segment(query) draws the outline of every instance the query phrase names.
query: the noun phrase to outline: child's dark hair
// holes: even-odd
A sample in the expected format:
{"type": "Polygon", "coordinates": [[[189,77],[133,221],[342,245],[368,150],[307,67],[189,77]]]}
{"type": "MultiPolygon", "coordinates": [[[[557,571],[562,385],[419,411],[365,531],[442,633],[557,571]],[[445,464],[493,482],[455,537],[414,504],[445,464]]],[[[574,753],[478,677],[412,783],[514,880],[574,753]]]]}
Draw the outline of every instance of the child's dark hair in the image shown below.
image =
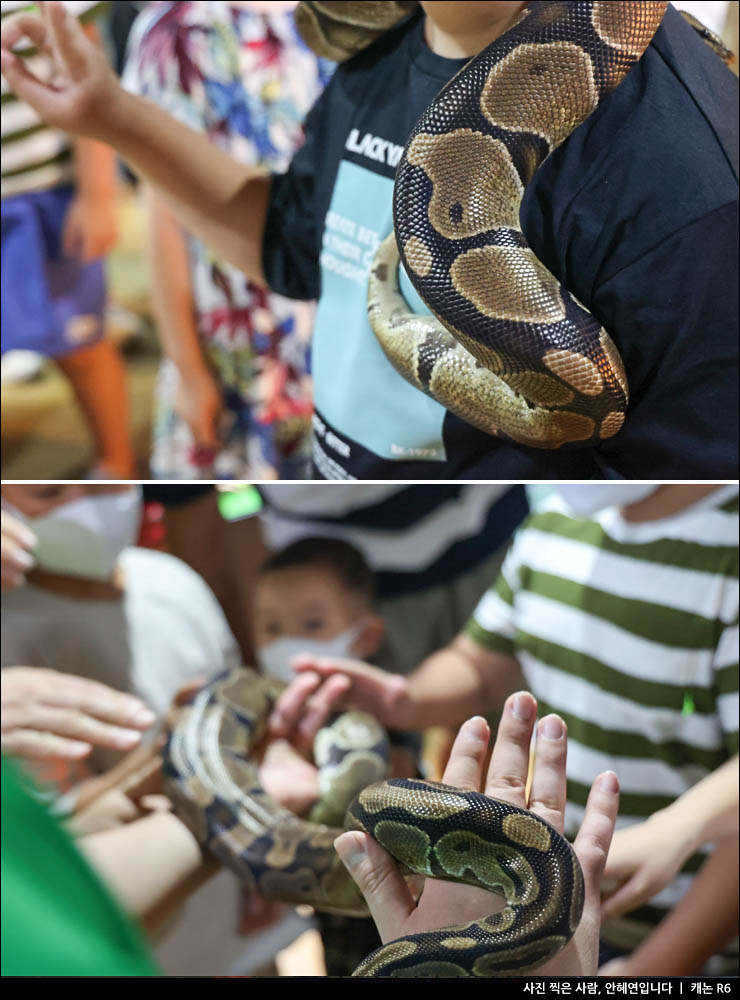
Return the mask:
{"type": "Polygon", "coordinates": [[[350,544],[340,539],[316,536],[300,539],[269,557],[260,568],[261,573],[283,569],[310,566],[327,568],[334,572],[347,589],[372,603],[375,595],[375,584],[374,575],[361,552],[350,544]]]}

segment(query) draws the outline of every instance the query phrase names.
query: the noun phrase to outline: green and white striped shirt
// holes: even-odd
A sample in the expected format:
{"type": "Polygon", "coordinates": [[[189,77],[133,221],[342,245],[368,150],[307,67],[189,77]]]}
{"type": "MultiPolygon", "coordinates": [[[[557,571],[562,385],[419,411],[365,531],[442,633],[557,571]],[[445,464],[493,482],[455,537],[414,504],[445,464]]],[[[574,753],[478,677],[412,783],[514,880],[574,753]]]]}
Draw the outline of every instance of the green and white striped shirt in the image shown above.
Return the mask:
{"type": "MultiPolygon", "coordinates": [[[[521,526],[495,586],[480,600],[466,631],[481,646],[517,657],[529,688],[538,699],[540,716],[556,711],[569,725],[567,835],[577,833],[592,781],[602,770],[613,769],[619,776],[622,792],[618,828],[637,823],[669,804],[738,751],[738,488],[726,485],[676,516],[652,522],[628,523],[614,507],[589,520],[573,519],[559,499],[554,499],[521,526]]],[[[604,936],[618,946],[632,949],[684,894],[705,856],[692,857],[676,880],[647,905],[606,927],[604,936]]]]}
{"type": "MultiPolygon", "coordinates": [[[[0,197],[4,197],[75,182],[71,139],[65,133],[44,125],[35,111],[11,92],[4,77],[0,77],[1,86],[0,111],[2,165],[0,184],[0,197]]],[[[50,58],[29,47],[18,51],[27,58],[29,70],[42,79],[50,78],[52,71],[50,58]]],[[[106,4],[95,2],[65,2],[66,8],[86,24],[99,15],[106,4]]],[[[2,18],[14,13],[38,11],[37,5],[20,0],[1,0],[0,11],[2,18]]]]}

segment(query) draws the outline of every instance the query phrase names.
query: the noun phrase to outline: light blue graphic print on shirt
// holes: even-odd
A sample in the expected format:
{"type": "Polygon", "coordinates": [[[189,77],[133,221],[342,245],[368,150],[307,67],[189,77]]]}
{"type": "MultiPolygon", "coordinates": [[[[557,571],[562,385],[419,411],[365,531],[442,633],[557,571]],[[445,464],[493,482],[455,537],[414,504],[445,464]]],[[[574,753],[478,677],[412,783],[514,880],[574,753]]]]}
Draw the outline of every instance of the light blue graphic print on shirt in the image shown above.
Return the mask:
{"type": "MultiPolygon", "coordinates": [[[[317,313],[312,350],[315,402],[318,412],[343,435],[384,458],[392,460],[444,461],[446,457],[441,433],[446,409],[404,380],[386,358],[367,320],[367,277],[378,245],[392,229],[392,180],[343,160],[339,167],[329,211],[326,216],[321,259],[322,294],[317,313]]],[[[401,289],[413,312],[429,314],[401,267],[401,289]]]]}

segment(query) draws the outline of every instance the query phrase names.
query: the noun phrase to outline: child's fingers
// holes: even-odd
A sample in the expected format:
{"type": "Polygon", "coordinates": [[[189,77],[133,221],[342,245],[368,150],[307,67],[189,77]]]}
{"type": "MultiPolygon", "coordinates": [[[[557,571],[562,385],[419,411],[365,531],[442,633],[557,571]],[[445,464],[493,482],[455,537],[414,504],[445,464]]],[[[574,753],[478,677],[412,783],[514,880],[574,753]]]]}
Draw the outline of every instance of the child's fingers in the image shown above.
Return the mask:
{"type": "Polygon", "coordinates": [[[317,673],[305,673],[295,679],[282,693],[276,702],[268,722],[268,728],[271,736],[278,738],[287,738],[291,735],[303,712],[306,701],[319,685],[321,680],[317,673]]]}
{"type": "Polygon", "coordinates": [[[459,731],[452,748],[442,781],[446,784],[469,790],[479,791],[482,783],[482,771],[489,744],[490,732],[487,721],[481,717],[473,717],[465,722],[459,731]]]}
{"type": "Polygon", "coordinates": [[[390,854],[368,835],[353,831],[341,835],[334,843],[335,849],[364,896],[383,943],[398,936],[405,922],[416,907],[408,887],[390,854]]]}
{"type": "Polygon", "coordinates": [[[529,799],[528,808],[550,823],[562,833],[564,826],[564,817],[566,802],[566,767],[567,735],[566,726],[557,715],[548,715],[538,723],[535,763],[529,799]]]}
{"type": "Polygon", "coordinates": [[[10,704],[3,707],[2,730],[18,728],[47,732],[97,746],[124,751],[132,749],[141,742],[141,731],[106,724],[80,711],[41,704],[27,705],[18,705],[10,704]]]}
{"type": "Polygon", "coordinates": [[[31,729],[16,729],[11,731],[3,732],[0,741],[3,753],[18,756],[43,759],[79,760],[91,754],[92,748],[90,744],[31,729]]]}
{"type": "MultiPolygon", "coordinates": [[[[36,687],[25,696],[45,705],[82,711],[102,721],[143,730],[149,728],[156,720],[155,714],[136,696],[115,690],[100,682],[85,678],[39,669],[36,687]]],[[[22,692],[17,695],[22,700],[22,692]]]]}
{"type": "Polygon", "coordinates": [[[74,81],[78,81],[87,76],[89,48],[89,43],[78,20],[70,14],[61,2],[43,2],[40,7],[55,53],[66,73],[74,81]]]}
{"type": "MultiPolygon", "coordinates": [[[[606,898],[601,900],[601,917],[602,921],[622,914],[632,909],[643,901],[641,897],[640,889],[637,878],[633,877],[606,898]]],[[[645,898],[650,898],[649,893],[645,898]]]]}
{"type": "Polygon", "coordinates": [[[306,704],[305,711],[296,728],[296,743],[299,749],[306,753],[310,751],[317,733],[326,722],[329,716],[338,706],[339,702],[351,687],[349,679],[341,675],[337,675],[324,682],[306,704]]]}
{"type": "Polygon", "coordinates": [[[0,45],[2,50],[10,52],[16,47],[21,40],[26,39],[39,48],[46,48],[48,44],[48,34],[43,21],[35,16],[27,14],[19,14],[4,21],[0,33],[0,45]]]}
{"type": "Polygon", "coordinates": [[[597,777],[592,786],[587,803],[584,818],[573,846],[584,874],[586,905],[598,911],[600,903],[600,886],[613,834],[619,806],[619,783],[615,772],[607,771],[597,777]]]}
{"type": "Polygon", "coordinates": [[[531,736],[536,716],[537,706],[534,698],[529,692],[519,692],[507,698],[502,715],[487,777],[485,791],[487,795],[502,799],[522,808],[526,808],[526,786],[528,774],[531,736]]]}
{"type": "Polygon", "coordinates": [[[49,85],[41,81],[30,72],[22,59],[10,52],[3,49],[0,53],[0,69],[5,77],[11,91],[23,101],[30,105],[45,119],[53,114],[54,104],[56,93],[49,85]]]}

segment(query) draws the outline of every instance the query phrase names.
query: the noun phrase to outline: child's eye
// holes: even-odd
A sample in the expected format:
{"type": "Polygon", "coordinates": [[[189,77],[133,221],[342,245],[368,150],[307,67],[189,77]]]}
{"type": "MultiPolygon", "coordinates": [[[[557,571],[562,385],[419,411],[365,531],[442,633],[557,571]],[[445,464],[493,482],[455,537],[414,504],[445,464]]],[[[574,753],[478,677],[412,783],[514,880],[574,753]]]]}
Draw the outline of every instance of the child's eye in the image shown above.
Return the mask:
{"type": "Polygon", "coordinates": [[[281,629],[279,623],[275,622],[270,622],[265,625],[264,630],[265,634],[273,638],[278,637],[281,633],[281,629]]]}
{"type": "Polygon", "coordinates": [[[308,632],[317,632],[323,629],[325,623],[322,619],[318,618],[307,619],[304,625],[304,630],[308,632]]]}

